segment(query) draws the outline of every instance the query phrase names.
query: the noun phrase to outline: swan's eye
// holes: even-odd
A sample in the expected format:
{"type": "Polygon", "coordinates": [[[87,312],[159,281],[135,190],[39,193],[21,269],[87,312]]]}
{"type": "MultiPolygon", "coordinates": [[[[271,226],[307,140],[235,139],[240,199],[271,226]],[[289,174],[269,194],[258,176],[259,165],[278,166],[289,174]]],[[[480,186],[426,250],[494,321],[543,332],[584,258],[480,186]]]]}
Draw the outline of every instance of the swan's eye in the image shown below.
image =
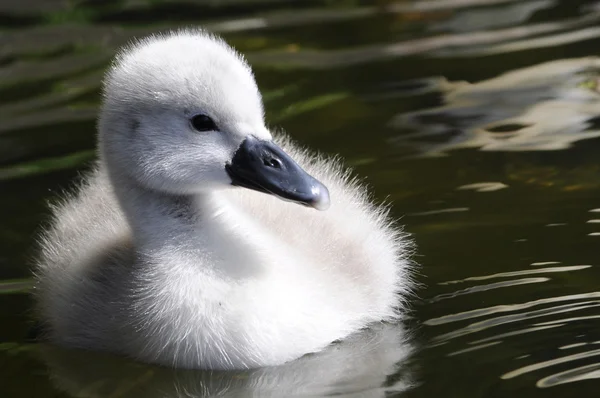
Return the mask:
{"type": "Polygon", "coordinates": [[[200,114],[195,116],[191,119],[191,123],[194,129],[201,132],[206,131],[212,131],[217,130],[216,124],[214,122],[208,115],[200,114]]]}

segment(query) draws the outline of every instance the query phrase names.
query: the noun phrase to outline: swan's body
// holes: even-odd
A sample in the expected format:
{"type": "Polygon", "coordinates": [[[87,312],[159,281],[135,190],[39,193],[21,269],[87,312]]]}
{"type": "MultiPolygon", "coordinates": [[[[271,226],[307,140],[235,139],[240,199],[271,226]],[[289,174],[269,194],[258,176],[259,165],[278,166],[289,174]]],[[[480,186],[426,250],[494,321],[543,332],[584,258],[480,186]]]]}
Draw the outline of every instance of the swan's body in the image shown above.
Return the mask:
{"type": "MultiPolygon", "coordinates": [[[[349,181],[342,169],[329,160],[318,159],[285,142],[284,148],[306,171],[327,186],[332,197],[330,210],[319,212],[254,190],[230,187],[232,183],[264,191],[318,208],[327,207],[327,190],[281,154],[281,163],[273,172],[264,157],[272,136],[264,125],[261,99],[250,70],[237,53],[218,39],[201,32],[182,32],[170,35],[150,38],[125,50],[107,76],[99,126],[100,162],[75,195],[56,208],[54,224],[44,237],[37,273],[36,298],[38,312],[51,340],[64,345],[117,352],[145,361],[181,367],[230,369],[280,364],[321,349],[373,322],[398,318],[402,296],[409,290],[405,240],[389,223],[385,210],[370,204],[364,189],[349,181]],[[201,113],[210,116],[216,128],[204,131],[207,122],[190,124],[190,118],[201,113]],[[243,174],[252,157],[240,159],[245,153],[262,156],[250,175],[243,174]],[[283,180],[270,176],[272,172],[288,173],[283,180]],[[256,143],[264,146],[246,149],[256,143]]],[[[279,156],[276,147],[268,156],[279,156]]]]}

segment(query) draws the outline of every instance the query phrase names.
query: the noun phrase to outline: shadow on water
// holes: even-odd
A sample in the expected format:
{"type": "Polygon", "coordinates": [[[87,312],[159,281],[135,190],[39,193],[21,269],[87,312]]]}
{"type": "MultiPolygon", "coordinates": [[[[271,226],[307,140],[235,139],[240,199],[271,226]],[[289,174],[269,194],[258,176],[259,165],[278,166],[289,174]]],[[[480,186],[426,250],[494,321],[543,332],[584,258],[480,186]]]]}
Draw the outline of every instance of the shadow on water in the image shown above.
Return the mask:
{"type": "Polygon", "coordinates": [[[428,397],[595,396],[600,375],[600,156],[600,0],[437,0],[356,2],[248,0],[206,1],[84,1],[35,0],[0,2],[0,241],[0,391],[6,396],[184,396],[215,395],[246,396],[331,395],[428,397]],[[303,143],[328,153],[338,153],[372,186],[377,198],[393,201],[394,213],[418,242],[421,288],[410,315],[411,342],[401,328],[386,325],[284,366],[237,373],[175,371],[138,364],[109,356],[26,343],[30,309],[27,293],[31,287],[28,268],[36,232],[49,216],[45,202],[63,192],[94,157],[95,123],[102,74],[115,51],[133,37],[184,25],[200,25],[222,34],[252,61],[264,98],[268,121],[303,143]]]}

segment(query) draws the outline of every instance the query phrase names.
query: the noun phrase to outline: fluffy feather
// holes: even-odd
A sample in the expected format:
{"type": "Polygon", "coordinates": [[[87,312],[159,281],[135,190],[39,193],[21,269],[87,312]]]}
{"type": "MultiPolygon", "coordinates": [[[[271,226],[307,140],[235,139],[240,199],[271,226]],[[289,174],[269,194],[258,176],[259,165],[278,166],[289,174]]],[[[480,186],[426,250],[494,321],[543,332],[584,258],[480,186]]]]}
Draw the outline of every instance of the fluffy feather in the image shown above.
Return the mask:
{"type": "Polygon", "coordinates": [[[269,140],[272,134],[264,127],[261,98],[249,68],[238,54],[218,38],[200,31],[182,31],[143,40],[121,52],[106,77],[104,102],[99,121],[100,160],[75,193],[53,209],[54,221],[43,237],[36,275],[35,297],[39,316],[51,341],[68,346],[115,352],[145,361],[186,368],[238,369],[281,364],[320,349],[374,322],[396,320],[403,311],[403,302],[410,290],[410,242],[388,217],[387,207],[373,205],[366,191],[338,162],[309,153],[281,135],[274,138],[303,168],[326,185],[331,193],[331,209],[320,212],[246,189],[232,187],[222,167],[248,133],[269,140]],[[197,111],[210,113],[222,131],[197,134],[189,131],[188,118],[197,111]]]}

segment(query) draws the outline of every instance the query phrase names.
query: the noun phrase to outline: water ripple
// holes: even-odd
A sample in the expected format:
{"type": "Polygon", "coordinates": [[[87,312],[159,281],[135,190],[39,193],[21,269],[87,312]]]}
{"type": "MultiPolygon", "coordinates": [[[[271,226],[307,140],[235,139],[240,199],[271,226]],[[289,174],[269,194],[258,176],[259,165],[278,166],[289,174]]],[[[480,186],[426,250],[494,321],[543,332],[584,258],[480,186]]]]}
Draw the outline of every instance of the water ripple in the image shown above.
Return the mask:
{"type": "Polygon", "coordinates": [[[600,355],[600,349],[596,349],[591,351],[583,352],[562,357],[529,365],[504,374],[501,377],[501,379],[505,380],[514,378],[522,375],[528,373],[549,367],[560,364],[582,359],[589,358],[595,356],[600,355]]]}
{"type": "MultiPolygon", "coordinates": [[[[480,317],[497,313],[510,312],[526,309],[539,305],[557,303],[565,301],[572,301],[586,299],[591,299],[600,298],[600,291],[587,293],[570,295],[556,297],[544,298],[519,304],[505,305],[501,305],[490,307],[466,311],[461,313],[453,314],[427,320],[424,323],[431,326],[438,325],[480,317]]],[[[593,301],[589,301],[578,304],[585,304],[590,303],[593,301]]],[[[567,304],[571,306],[577,305],[577,303],[567,304]]]]}
{"type": "Polygon", "coordinates": [[[558,349],[562,350],[573,349],[571,348],[576,348],[588,345],[588,343],[586,342],[579,342],[581,343],[576,343],[570,344],[563,346],[558,347],[558,349]]]}
{"type": "MultiPolygon", "coordinates": [[[[559,314],[561,313],[577,311],[590,308],[600,307],[600,301],[590,301],[592,302],[575,303],[526,312],[502,316],[489,319],[471,324],[463,328],[455,330],[451,332],[436,336],[432,341],[441,341],[453,339],[475,333],[509,323],[517,322],[534,318],[559,314]]],[[[426,324],[431,325],[430,321],[425,321],[426,324]]]]}
{"type": "Polygon", "coordinates": [[[470,209],[466,207],[463,207],[459,208],[451,208],[434,210],[407,214],[407,216],[424,216],[442,214],[447,213],[464,212],[469,210],[470,209]]]}
{"type": "Polygon", "coordinates": [[[466,353],[478,350],[492,346],[502,343],[502,341],[494,341],[489,343],[476,346],[467,348],[449,353],[449,354],[446,355],[449,357],[454,356],[466,353]]]}
{"type": "Polygon", "coordinates": [[[575,266],[555,267],[540,268],[532,270],[526,270],[514,271],[483,276],[470,277],[460,280],[449,281],[440,283],[438,284],[442,285],[446,285],[460,283],[468,281],[477,281],[497,278],[527,275],[542,273],[566,272],[579,270],[586,269],[592,267],[590,265],[579,265],[575,266]]]}
{"type": "Polygon", "coordinates": [[[562,384],[570,383],[583,380],[600,378],[600,362],[575,368],[565,371],[540,379],[536,384],[537,387],[542,388],[547,388],[556,386],[562,384]]]}
{"type": "Polygon", "coordinates": [[[511,287],[521,285],[546,282],[551,279],[543,277],[539,277],[537,278],[525,278],[521,279],[498,282],[484,285],[480,285],[474,286],[453,292],[438,295],[429,300],[430,303],[436,302],[442,300],[453,298],[464,295],[474,293],[507,287],[511,287]]]}
{"type": "Polygon", "coordinates": [[[575,317],[546,322],[540,323],[535,324],[537,325],[549,325],[559,323],[565,323],[579,321],[583,320],[600,319],[600,315],[592,315],[594,316],[589,316],[575,317]]]}
{"type": "Polygon", "coordinates": [[[468,343],[470,344],[481,344],[490,341],[492,341],[514,336],[538,331],[548,329],[559,327],[563,326],[562,322],[561,324],[554,324],[546,326],[536,326],[505,333],[499,334],[486,338],[481,339],[474,341],[468,343]]]}
{"type": "Polygon", "coordinates": [[[557,261],[547,261],[545,262],[536,262],[529,264],[532,266],[537,266],[552,265],[556,265],[561,263],[557,261]]]}

